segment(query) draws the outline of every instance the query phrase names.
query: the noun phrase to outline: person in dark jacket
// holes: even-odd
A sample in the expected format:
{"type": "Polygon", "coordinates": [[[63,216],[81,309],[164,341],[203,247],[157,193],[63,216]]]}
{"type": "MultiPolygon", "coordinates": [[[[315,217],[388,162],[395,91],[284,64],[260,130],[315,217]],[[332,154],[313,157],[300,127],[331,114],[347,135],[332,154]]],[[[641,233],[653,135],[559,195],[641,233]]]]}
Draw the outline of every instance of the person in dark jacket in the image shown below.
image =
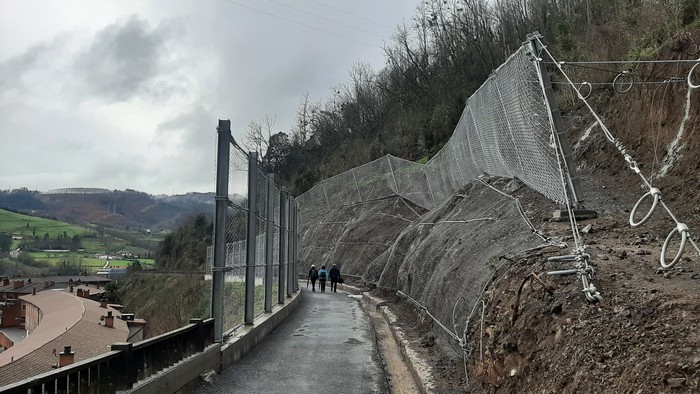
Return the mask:
{"type": "Polygon", "coordinates": [[[315,292],[315,285],[316,281],[319,277],[318,271],[316,269],[315,265],[312,265],[308,275],[309,280],[310,279],[312,286],[312,291],[315,292]]]}
{"type": "Polygon", "coordinates": [[[318,276],[320,284],[320,290],[321,292],[325,292],[325,288],[326,282],[328,278],[328,272],[325,268],[324,264],[318,272],[318,276]]]}
{"type": "Polygon", "coordinates": [[[336,292],[337,292],[337,284],[340,278],[340,271],[336,264],[333,264],[332,267],[329,272],[329,275],[331,283],[331,291],[336,292]]]}

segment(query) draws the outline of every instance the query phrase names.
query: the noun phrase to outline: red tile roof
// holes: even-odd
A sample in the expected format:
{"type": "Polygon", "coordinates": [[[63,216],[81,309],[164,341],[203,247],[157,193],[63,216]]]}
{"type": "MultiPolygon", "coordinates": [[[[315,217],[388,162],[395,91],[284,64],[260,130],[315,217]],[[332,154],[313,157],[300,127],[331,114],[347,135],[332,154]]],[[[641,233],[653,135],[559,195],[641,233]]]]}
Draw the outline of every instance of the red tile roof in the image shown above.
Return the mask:
{"type": "Polygon", "coordinates": [[[114,328],[105,327],[99,318],[111,310],[115,316],[116,310],[101,308],[98,302],[78,297],[67,291],[58,291],[46,290],[33,295],[27,295],[19,298],[35,305],[41,309],[43,317],[39,325],[34,332],[11,348],[0,354],[0,384],[4,385],[19,381],[53,369],[52,365],[58,363],[58,357],[52,355],[54,348],[58,354],[67,346],[71,346],[75,354],[75,362],[86,359],[110,351],[111,343],[127,341],[128,329],[126,322],[114,318],[114,328]]]}

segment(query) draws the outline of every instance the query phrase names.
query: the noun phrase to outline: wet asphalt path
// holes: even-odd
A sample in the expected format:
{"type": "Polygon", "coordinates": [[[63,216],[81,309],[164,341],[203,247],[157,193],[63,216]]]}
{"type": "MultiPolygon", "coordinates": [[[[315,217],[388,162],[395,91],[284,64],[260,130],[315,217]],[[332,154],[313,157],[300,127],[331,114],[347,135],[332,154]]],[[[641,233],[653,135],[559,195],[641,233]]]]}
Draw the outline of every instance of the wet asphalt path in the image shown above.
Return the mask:
{"type": "Polygon", "coordinates": [[[213,385],[199,388],[198,393],[384,393],[388,392],[386,380],[375,342],[375,335],[368,316],[360,305],[360,301],[345,293],[313,292],[304,288],[301,301],[296,311],[247,356],[218,375],[213,385]]]}

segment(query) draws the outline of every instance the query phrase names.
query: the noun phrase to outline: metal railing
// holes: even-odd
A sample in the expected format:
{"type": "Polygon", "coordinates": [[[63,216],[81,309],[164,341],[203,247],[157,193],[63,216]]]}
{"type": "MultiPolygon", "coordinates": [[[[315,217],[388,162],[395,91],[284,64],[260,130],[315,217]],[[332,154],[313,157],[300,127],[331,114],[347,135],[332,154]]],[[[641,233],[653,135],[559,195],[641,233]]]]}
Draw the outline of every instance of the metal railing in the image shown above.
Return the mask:
{"type": "Polygon", "coordinates": [[[129,390],[138,382],[154,376],[159,372],[191,356],[203,351],[214,342],[214,319],[192,319],[189,324],[181,328],[138,343],[115,343],[107,353],[56,369],[1,388],[0,393],[5,394],[36,393],[113,393],[119,390],[129,390]]]}

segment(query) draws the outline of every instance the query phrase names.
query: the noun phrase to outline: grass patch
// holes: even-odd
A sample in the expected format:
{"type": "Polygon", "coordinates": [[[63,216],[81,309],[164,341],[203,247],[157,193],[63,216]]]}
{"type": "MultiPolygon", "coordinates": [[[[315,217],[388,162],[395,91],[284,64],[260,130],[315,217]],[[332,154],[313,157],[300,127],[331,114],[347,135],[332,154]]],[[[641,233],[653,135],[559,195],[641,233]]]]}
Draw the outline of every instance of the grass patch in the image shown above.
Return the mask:
{"type": "MultiPolygon", "coordinates": [[[[245,283],[241,282],[226,282],[224,289],[224,332],[243,324],[245,312],[245,283]]],[[[265,286],[255,286],[254,295],[254,315],[256,316],[264,311],[264,301],[265,286]]],[[[277,284],[273,282],[273,295],[276,291],[277,284]]],[[[209,293],[206,298],[211,301],[211,294],[209,293]]],[[[277,303],[276,299],[273,299],[273,305],[277,303]]],[[[207,288],[211,289],[211,285],[207,288]]]]}
{"type": "Polygon", "coordinates": [[[63,222],[47,219],[34,217],[20,214],[0,209],[0,232],[26,237],[31,237],[35,235],[42,237],[47,233],[52,237],[65,234],[70,237],[74,235],[82,235],[86,233],[86,229],[63,222]]]}

